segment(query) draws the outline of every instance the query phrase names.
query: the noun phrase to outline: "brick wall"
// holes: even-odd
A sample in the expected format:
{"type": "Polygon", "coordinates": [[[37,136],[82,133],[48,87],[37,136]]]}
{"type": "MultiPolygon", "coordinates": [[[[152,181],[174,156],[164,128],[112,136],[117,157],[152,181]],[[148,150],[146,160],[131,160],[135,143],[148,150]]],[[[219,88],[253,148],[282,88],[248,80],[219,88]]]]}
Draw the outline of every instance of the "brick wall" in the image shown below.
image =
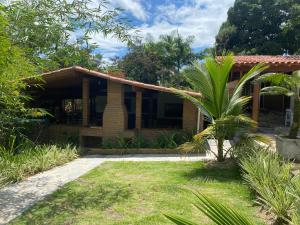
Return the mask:
{"type": "Polygon", "coordinates": [[[183,130],[190,131],[196,131],[197,127],[197,121],[198,111],[196,107],[189,101],[185,99],[183,103],[183,130]]]}
{"type": "Polygon", "coordinates": [[[124,104],[124,94],[123,85],[119,83],[108,81],[107,92],[107,104],[104,111],[103,116],[103,138],[105,139],[117,136],[117,135],[121,135],[127,127],[128,118],[126,108],[124,104]]]}

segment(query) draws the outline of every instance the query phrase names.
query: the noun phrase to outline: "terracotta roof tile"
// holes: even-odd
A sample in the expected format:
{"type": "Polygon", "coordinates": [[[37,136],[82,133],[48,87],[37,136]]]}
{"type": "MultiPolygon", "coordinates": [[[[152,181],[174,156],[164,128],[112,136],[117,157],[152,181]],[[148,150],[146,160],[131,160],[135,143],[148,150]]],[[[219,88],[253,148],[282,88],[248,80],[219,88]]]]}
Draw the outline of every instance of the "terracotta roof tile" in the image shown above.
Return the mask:
{"type": "Polygon", "coordinates": [[[289,56],[275,55],[277,56],[265,55],[242,55],[240,56],[234,56],[235,62],[237,64],[251,64],[251,65],[259,63],[276,64],[291,64],[300,65],[300,55],[289,56]]]}

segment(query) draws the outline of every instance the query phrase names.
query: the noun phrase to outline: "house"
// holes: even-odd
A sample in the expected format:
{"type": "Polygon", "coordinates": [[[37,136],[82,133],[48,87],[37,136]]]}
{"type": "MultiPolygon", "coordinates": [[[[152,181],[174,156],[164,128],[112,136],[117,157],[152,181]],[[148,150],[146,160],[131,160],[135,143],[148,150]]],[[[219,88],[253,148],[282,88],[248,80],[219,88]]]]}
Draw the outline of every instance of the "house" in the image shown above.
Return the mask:
{"type": "MultiPolygon", "coordinates": [[[[291,97],[281,96],[260,96],[259,93],[261,88],[268,84],[257,84],[253,85],[249,83],[246,86],[244,90],[244,95],[252,95],[252,102],[248,109],[249,116],[251,114],[253,119],[259,122],[259,126],[264,128],[268,128],[272,129],[276,127],[281,127],[289,124],[285,123],[286,114],[293,111],[293,101],[290,100],[291,97]]],[[[270,72],[291,74],[295,71],[300,70],[300,56],[280,56],[258,55],[253,55],[245,56],[241,56],[234,56],[235,64],[231,72],[230,83],[234,88],[235,82],[240,79],[241,76],[246,73],[255,65],[259,63],[265,63],[270,67],[264,72],[270,72]]]]}
{"type": "MultiPolygon", "coordinates": [[[[44,108],[54,116],[50,118],[50,124],[42,129],[42,133],[45,138],[52,140],[63,138],[67,136],[79,134],[82,144],[87,145],[94,143],[100,143],[99,140],[103,140],[121,136],[125,138],[130,138],[138,134],[142,135],[146,138],[150,139],[160,134],[161,131],[183,130],[191,132],[202,130],[203,121],[201,116],[197,109],[192,103],[177,96],[171,88],[147,84],[131,80],[125,79],[123,74],[117,73],[109,75],[76,66],[42,74],[44,83],[41,87],[31,88],[30,93],[33,98],[31,102],[31,106],[44,108]]],[[[189,94],[195,96],[200,96],[199,93],[185,91],[189,94]]]]}
{"type": "MultiPolygon", "coordinates": [[[[206,125],[203,116],[192,103],[177,96],[170,88],[148,84],[126,79],[122,73],[105,74],[76,66],[42,74],[44,82],[43,88],[30,88],[30,94],[34,97],[31,106],[45,108],[53,115],[48,126],[44,127],[41,132],[47,139],[54,140],[74,135],[79,135],[82,143],[86,145],[96,143],[100,140],[110,139],[119,136],[130,138],[140,134],[149,139],[153,139],[163,131],[183,130],[191,132],[201,131],[206,125]]],[[[244,95],[253,95],[252,102],[246,109],[255,121],[259,121],[259,126],[266,127],[284,126],[286,110],[294,108],[289,97],[281,96],[259,96],[261,85],[248,83],[244,90],[244,95]]],[[[233,89],[240,77],[258,63],[265,63],[269,65],[267,72],[279,72],[290,73],[300,69],[300,56],[235,56],[235,64],[230,75],[229,86],[233,89]]],[[[185,91],[190,95],[200,97],[199,93],[185,91]]]]}

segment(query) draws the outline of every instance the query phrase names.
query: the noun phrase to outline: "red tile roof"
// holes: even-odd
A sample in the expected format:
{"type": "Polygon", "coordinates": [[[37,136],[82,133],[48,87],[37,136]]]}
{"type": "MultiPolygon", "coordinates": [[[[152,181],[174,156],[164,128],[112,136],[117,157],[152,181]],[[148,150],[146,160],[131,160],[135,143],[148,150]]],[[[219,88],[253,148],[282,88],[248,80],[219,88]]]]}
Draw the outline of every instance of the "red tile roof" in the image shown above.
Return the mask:
{"type": "MultiPolygon", "coordinates": [[[[259,63],[276,64],[289,64],[300,65],[300,55],[288,56],[283,56],[279,55],[275,56],[267,55],[243,55],[239,56],[234,56],[235,62],[236,64],[240,64],[245,65],[249,64],[251,65],[259,63]]],[[[218,59],[220,57],[219,55],[218,59]]]]}
{"type": "MultiPolygon", "coordinates": [[[[78,66],[74,66],[74,67],[65,68],[58,70],[45,73],[42,74],[42,76],[47,82],[47,79],[52,78],[52,79],[56,76],[58,80],[59,78],[59,74],[64,74],[67,72],[72,72],[72,71],[81,73],[93,76],[120,83],[130,85],[144,89],[147,89],[159,91],[171,93],[174,93],[174,88],[170,88],[151,84],[144,83],[119,77],[118,77],[111,75],[102,73],[84,68],[78,66]]],[[[196,92],[188,91],[183,91],[186,93],[197,97],[201,96],[201,94],[196,92]]]]}

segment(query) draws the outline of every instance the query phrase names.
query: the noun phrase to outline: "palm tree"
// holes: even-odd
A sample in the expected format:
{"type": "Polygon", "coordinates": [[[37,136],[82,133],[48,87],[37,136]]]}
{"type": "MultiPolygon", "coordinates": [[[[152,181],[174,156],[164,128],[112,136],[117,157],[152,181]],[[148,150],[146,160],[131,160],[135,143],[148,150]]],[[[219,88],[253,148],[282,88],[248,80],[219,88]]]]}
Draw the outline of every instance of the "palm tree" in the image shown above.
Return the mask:
{"type": "Polygon", "coordinates": [[[228,151],[224,152],[223,145],[225,139],[232,139],[243,140],[239,137],[251,136],[251,138],[257,138],[259,135],[250,135],[250,131],[257,126],[255,121],[243,114],[243,107],[250,102],[251,97],[242,96],[242,90],[246,82],[247,82],[257,76],[268,67],[263,64],[259,64],[254,67],[240,79],[233,91],[230,90],[227,84],[232,67],[234,63],[233,55],[230,54],[222,57],[220,61],[213,57],[206,58],[204,64],[196,62],[190,67],[185,70],[184,75],[194,92],[201,92],[201,97],[197,98],[180,91],[173,90],[182,97],[191,101],[207,118],[211,123],[207,128],[195,136],[196,140],[206,141],[209,137],[217,140],[217,147],[218,151],[215,155],[218,161],[224,161],[225,158],[228,151]]]}
{"type": "Polygon", "coordinates": [[[261,89],[261,95],[280,95],[293,96],[294,98],[294,103],[293,118],[292,125],[289,132],[289,138],[294,139],[296,139],[300,125],[300,98],[299,94],[300,84],[300,71],[296,71],[298,72],[295,72],[291,75],[276,73],[271,73],[265,74],[259,77],[256,81],[259,82],[266,82],[271,84],[272,85],[261,89]]]}

